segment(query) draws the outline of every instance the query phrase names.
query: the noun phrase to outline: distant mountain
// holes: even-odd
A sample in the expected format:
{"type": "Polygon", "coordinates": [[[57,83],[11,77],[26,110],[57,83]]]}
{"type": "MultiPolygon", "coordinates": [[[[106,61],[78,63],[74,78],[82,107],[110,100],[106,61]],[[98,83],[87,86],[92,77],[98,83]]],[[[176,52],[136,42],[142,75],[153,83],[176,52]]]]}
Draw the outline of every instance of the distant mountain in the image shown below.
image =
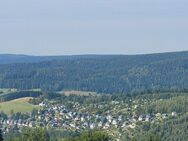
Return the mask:
{"type": "Polygon", "coordinates": [[[47,61],[60,60],[71,59],[69,60],[80,58],[93,58],[99,55],[80,55],[64,56],[35,56],[23,55],[7,54],[0,54],[0,64],[6,64],[21,63],[34,63],[47,61]]]}
{"type": "Polygon", "coordinates": [[[18,88],[23,89],[40,88],[47,91],[68,89],[81,90],[93,91],[101,93],[131,93],[139,91],[154,90],[167,90],[188,89],[188,52],[176,52],[172,53],[153,54],[145,55],[91,55],[69,56],[38,57],[29,56],[5,55],[1,55],[0,59],[1,63],[0,68],[0,87],[5,88],[18,88]]]}
{"type": "Polygon", "coordinates": [[[60,56],[34,56],[24,55],[6,54],[0,54],[0,64],[5,64],[22,63],[34,63],[47,61],[62,60],[62,61],[65,60],[70,59],[68,60],[81,59],[89,59],[93,58],[94,59],[98,59],[116,57],[116,58],[119,57],[125,59],[125,58],[129,60],[130,59],[137,59],[141,58],[142,59],[147,59],[144,61],[156,61],[170,59],[177,58],[181,58],[188,57],[188,51],[183,51],[185,52],[178,52],[162,53],[154,54],[136,55],[84,55],[60,56]]]}
{"type": "Polygon", "coordinates": [[[28,63],[46,61],[57,59],[63,58],[64,57],[56,56],[50,56],[52,57],[46,56],[33,56],[21,55],[5,54],[0,54],[0,64],[4,64],[19,63],[28,63]]]}

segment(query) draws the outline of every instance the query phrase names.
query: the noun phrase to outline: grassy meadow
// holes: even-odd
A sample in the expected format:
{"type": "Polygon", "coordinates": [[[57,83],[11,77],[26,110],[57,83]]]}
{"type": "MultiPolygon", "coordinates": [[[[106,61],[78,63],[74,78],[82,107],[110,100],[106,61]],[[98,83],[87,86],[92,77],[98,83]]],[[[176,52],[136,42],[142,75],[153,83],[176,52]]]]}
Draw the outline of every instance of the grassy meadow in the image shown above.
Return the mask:
{"type": "Polygon", "coordinates": [[[40,109],[40,107],[35,105],[33,105],[27,102],[32,98],[30,97],[26,97],[24,98],[16,99],[14,100],[0,103],[0,111],[4,111],[6,114],[10,114],[13,109],[14,113],[18,112],[27,113],[25,112],[30,112],[34,109],[40,109]]]}

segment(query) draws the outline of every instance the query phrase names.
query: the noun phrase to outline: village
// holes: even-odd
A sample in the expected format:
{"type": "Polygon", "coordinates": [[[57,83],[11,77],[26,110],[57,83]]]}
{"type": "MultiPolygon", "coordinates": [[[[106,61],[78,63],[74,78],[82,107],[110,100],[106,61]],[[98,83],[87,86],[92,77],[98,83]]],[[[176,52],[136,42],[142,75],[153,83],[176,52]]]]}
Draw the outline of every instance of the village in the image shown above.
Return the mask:
{"type": "Polygon", "coordinates": [[[7,115],[1,112],[0,121],[0,128],[3,130],[4,134],[11,132],[21,132],[22,128],[27,128],[44,127],[48,129],[54,128],[59,129],[82,132],[81,131],[97,129],[108,131],[110,132],[115,130],[119,131],[124,132],[128,131],[137,127],[138,123],[143,123],[147,122],[154,123],[161,122],[170,118],[175,118],[178,116],[176,112],[168,113],[143,114],[138,115],[135,111],[140,105],[136,102],[132,105],[124,104],[125,107],[122,108],[122,103],[116,101],[112,101],[109,105],[107,104],[101,105],[103,104],[97,104],[91,105],[95,107],[95,111],[105,108],[105,106],[109,107],[113,107],[113,109],[109,109],[103,113],[97,114],[97,112],[93,113],[87,109],[84,113],[84,109],[88,108],[78,103],[74,104],[72,109],[68,108],[64,105],[60,104],[52,104],[47,101],[44,101],[38,104],[42,108],[39,110],[33,110],[32,112],[23,114],[22,113],[18,113],[11,115],[7,115]],[[118,107],[121,109],[125,108],[128,111],[118,112],[118,107]]]}

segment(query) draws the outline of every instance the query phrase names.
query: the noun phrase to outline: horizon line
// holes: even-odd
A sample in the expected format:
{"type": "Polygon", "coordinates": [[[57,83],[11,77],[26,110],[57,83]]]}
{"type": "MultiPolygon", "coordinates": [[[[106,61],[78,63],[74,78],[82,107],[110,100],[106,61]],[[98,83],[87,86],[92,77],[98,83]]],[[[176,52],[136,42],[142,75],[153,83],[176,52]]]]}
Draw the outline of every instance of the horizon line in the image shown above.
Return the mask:
{"type": "Polygon", "coordinates": [[[182,50],[180,51],[167,51],[159,52],[143,53],[138,53],[132,54],[134,53],[126,54],[120,54],[116,53],[114,54],[108,53],[110,54],[106,53],[108,54],[103,53],[105,54],[100,53],[102,54],[98,53],[87,53],[89,54],[85,53],[81,54],[82,53],[78,54],[65,54],[59,55],[61,54],[46,55],[48,54],[44,55],[39,55],[29,54],[25,53],[27,54],[17,53],[0,53],[0,55],[11,55],[24,56],[28,56],[29,58],[29,56],[33,57],[31,56],[36,57],[52,57],[59,56],[59,57],[63,56],[61,57],[66,56],[132,56],[147,55],[152,55],[159,54],[174,53],[179,53],[188,52],[188,50],[182,50]]]}

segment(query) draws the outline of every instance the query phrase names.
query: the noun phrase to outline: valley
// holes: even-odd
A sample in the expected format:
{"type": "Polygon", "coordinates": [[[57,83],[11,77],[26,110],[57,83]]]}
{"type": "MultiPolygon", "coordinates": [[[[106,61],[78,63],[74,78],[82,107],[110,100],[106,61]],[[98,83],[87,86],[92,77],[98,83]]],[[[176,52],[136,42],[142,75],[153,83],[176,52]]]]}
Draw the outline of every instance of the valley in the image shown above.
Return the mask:
{"type": "MultiPolygon", "coordinates": [[[[0,64],[0,128],[5,141],[25,141],[25,134],[30,135],[32,132],[31,138],[35,137],[38,132],[44,135],[48,135],[48,141],[81,141],[87,137],[92,136],[92,138],[98,137],[106,138],[106,141],[169,141],[175,141],[179,140],[184,141],[188,138],[187,134],[188,112],[188,77],[188,52],[177,52],[172,53],[141,55],[91,55],[46,57],[16,56],[6,62],[7,58],[0,64]]],[[[3,60],[1,56],[0,54],[0,60],[3,60]]]]}
{"type": "MultiPolygon", "coordinates": [[[[172,92],[148,94],[132,96],[118,95],[104,95],[106,94],[84,95],[89,92],[73,91],[72,89],[67,96],[67,91],[59,93],[44,93],[38,97],[25,97],[1,103],[1,117],[0,119],[1,127],[7,137],[13,133],[18,133],[26,128],[47,128],[49,131],[52,130],[58,139],[68,138],[64,135],[64,132],[69,132],[70,137],[72,133],[81,133],[90,130],[96,130],[105,131],[112,139],[129,140],[133,138],[137,138],[141,139],[139,129],[145,134],[150,130],[154,133],[156,127],[163,128],[167,122],[178,121],[187,116],[187,106],[188,100],[187,93],[177,92],[172,92]],[[59,131],[61,131],[61,135],[57,136],[59,131]],[[146,125],[148,129],[144,129],[146,125]]],[[[155,136],[165,139],[168,132],[161,136],[163,129],[155,136]]],[[[144,136],[142,136],[142,140],[144,141],[144,136]]],[[[177,134],[176,138],[180,138],[177,134]]],[[[182,136],[184,139],[186,136],[182,136]]],[[[176,129],[171,130],[180,130],[176,129]]]]}

